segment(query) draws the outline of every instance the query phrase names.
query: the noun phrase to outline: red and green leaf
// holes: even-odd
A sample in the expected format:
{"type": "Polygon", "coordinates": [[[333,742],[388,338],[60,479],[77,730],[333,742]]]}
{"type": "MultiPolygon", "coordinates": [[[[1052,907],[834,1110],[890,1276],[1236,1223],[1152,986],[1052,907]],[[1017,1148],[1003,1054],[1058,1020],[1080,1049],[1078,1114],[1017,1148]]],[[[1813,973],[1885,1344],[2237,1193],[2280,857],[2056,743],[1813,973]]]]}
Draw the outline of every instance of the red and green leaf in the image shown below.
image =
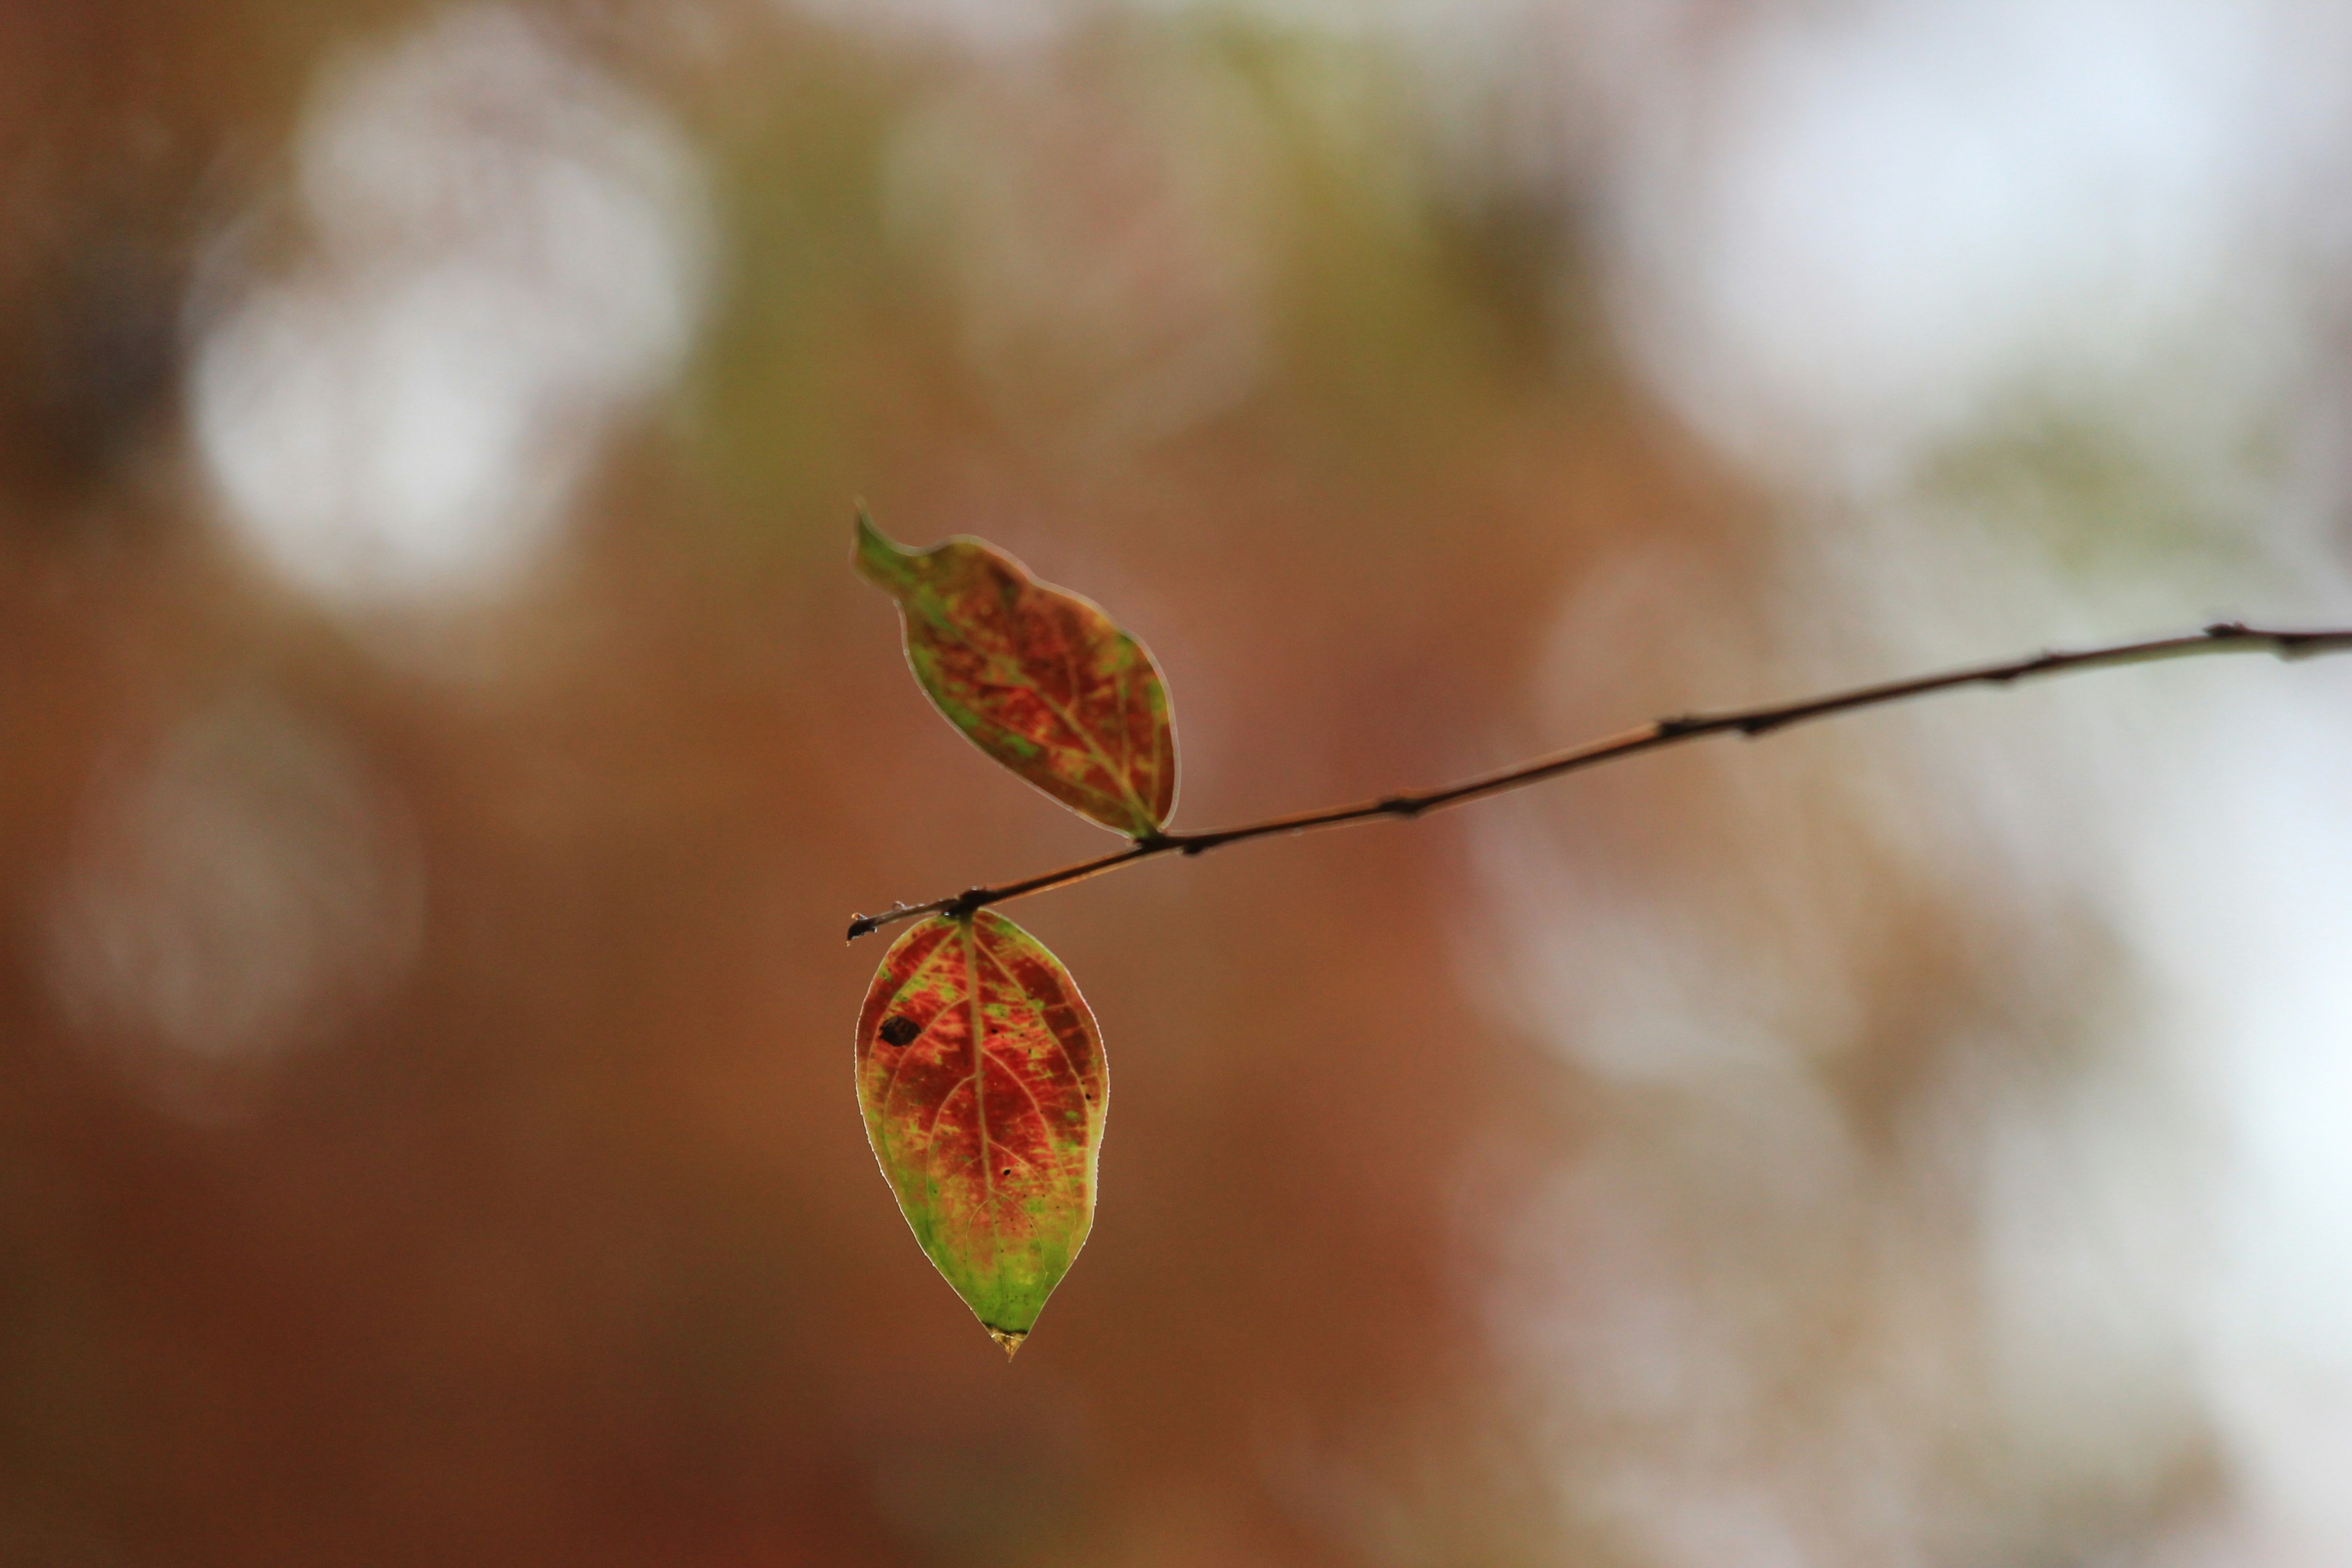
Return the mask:
{"type": "Polygon", "coordinates": [[[901,937],[882,960],[858,1021],[856,1052],[858,1093],[873,1150],[925,1252],[1009,1355],[1015,1352],[1085,1241],[1093,1214],[1097,1152],[1107,1101],[1106,1063],[1097,1024],[1067,972],[1049,952],[1010,921],[985,909],[967,917],[930,917],[901,937]]]}
{"type": "Polygon", "coordinates": [[[920,685],[941,713],[982,750],[1037,788],[1093,820],[1132,837],[1150,837],[1165,825],[1174,803],[1177,777],[1172,721],[1163,683],[1149,652],[1087,599],[1034,579],[1019,562],[979,539],[959,536],[925,551],[908,551],[883,536],[861,510],[856,560],[859,572],[897,598],[902,612],[908,658],[920,685]]]}

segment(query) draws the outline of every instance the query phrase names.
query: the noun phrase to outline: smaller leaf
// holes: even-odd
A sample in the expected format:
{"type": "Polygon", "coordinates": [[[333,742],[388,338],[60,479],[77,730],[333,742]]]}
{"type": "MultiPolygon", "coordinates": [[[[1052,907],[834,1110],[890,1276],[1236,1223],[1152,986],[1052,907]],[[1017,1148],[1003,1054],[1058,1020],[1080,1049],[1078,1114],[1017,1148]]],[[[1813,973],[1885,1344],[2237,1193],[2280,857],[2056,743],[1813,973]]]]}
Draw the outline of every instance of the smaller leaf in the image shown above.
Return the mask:
{"type": "Polygon", "coordinates": [[[1092,1218],[1099,1139],[1107,1104],[1107,1066],[1095,1020],[1066,969],[1045,948],[1007,919],[985,910],[967,917],[932,916],[903,935],[883,958],[859,1017],[856,1048],[857,1090],[872,1149],[924,1251],[1009,1355],[1015,1352],[1085,1241],[1092,1218]]]}
{"type": "Polygon", "coordinates": [[[1173,808],[1177,778],[1172,721],[1161,678],[1148,652],[1088,599],[1034,580],[1019,562],[981,540],[961,535],[923,552],[904,549],[884,536],[860,509],[856,561],[861,574],[893,595],[900,605],[908,664],[933,703],[965,737],[1008,769],[1086,817],[1135,838],[1157,834],[1173,808]]]}

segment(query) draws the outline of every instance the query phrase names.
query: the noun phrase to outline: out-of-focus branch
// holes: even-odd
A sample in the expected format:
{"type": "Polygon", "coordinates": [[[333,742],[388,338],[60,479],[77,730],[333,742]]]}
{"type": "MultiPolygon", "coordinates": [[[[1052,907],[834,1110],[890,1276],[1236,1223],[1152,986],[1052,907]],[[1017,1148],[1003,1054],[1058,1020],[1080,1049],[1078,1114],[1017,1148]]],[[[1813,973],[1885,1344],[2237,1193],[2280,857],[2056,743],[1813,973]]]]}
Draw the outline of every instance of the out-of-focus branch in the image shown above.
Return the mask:
{"type": "Polygon", "coordinates": [[[2217,653],[2254,652],[2292,659],[2352,651],[2352,630],[2276,630],[2223,621],[2192,633],[2074,651],[2044,651],[2025,658],[1884,683],[1777,705],[1719,713],[1678,715],[1461,783],[1218,830],[1144,837],[1114,853],[1001,886],[974,888],[956,895],[853,919],[847,932],[851,942],[902,920],[936,913],[962,917],[986,907],[1067,885],[1164,855],[1193,856],[1234,843],[1389,817],[1412,818],[1616,760],[1715,735],[1762,736],[1800,723],[1972,685],[2007,686],[2038,677],[2217,653]]]}

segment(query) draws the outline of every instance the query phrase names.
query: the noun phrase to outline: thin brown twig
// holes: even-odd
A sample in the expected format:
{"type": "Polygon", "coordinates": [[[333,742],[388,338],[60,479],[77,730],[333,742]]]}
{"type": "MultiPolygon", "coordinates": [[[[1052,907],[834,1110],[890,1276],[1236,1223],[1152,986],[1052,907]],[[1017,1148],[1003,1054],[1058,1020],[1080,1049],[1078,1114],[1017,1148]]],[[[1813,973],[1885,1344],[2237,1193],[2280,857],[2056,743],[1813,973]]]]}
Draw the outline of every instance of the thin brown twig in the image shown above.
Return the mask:
{"type": "Polygon", "coordinates": [[[847,933],[851,942],[903,920],[937,912],[962,918],[982,908],[1067,885],[1165,855],[1194,856],[1230,844],[1386,817],[1411,818],[1602,763],[1709,736],[1730,733],[1755,738],[1810,721],[1975,684],[2004,686],[2041,676],[2214,653],[2261,652],[2294,659],[2352,650],[2352,630],[2275,630],[2221,621],[2196,632],[2071,652],[2054,651],[1780,704],[1722,713],[1679,715],[1455,784],[1275,818],[1226,829],[1141,838],[1113,853],[1002,886],[972,888],[960,894],[853,919],[847,933]]]}

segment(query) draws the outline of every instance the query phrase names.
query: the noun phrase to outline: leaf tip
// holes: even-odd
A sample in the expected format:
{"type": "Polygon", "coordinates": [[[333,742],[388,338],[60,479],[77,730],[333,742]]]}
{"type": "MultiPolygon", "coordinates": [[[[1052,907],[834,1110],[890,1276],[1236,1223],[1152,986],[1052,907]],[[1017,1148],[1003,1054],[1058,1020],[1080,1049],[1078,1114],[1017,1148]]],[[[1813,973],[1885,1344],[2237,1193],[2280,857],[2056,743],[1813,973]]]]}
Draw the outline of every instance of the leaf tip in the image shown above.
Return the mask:
{"type": "Polygon", "coordinates": [[[861,575],[895,594],[913,584],[914,575],[911,563],[918,553],[902,548],[881,531],[874,522],[865,503],[861,500],[856,507],[856,541],[853,563],[861,575]]]}
{"type": "Polygon", "coordinates": [[[1000,1331],[992,1328],[987,1330],[992,1338],[1004,1349],[1009,1362],[1015,1356],[1027,1337],[1027,1333],[1000,1331]]]}

